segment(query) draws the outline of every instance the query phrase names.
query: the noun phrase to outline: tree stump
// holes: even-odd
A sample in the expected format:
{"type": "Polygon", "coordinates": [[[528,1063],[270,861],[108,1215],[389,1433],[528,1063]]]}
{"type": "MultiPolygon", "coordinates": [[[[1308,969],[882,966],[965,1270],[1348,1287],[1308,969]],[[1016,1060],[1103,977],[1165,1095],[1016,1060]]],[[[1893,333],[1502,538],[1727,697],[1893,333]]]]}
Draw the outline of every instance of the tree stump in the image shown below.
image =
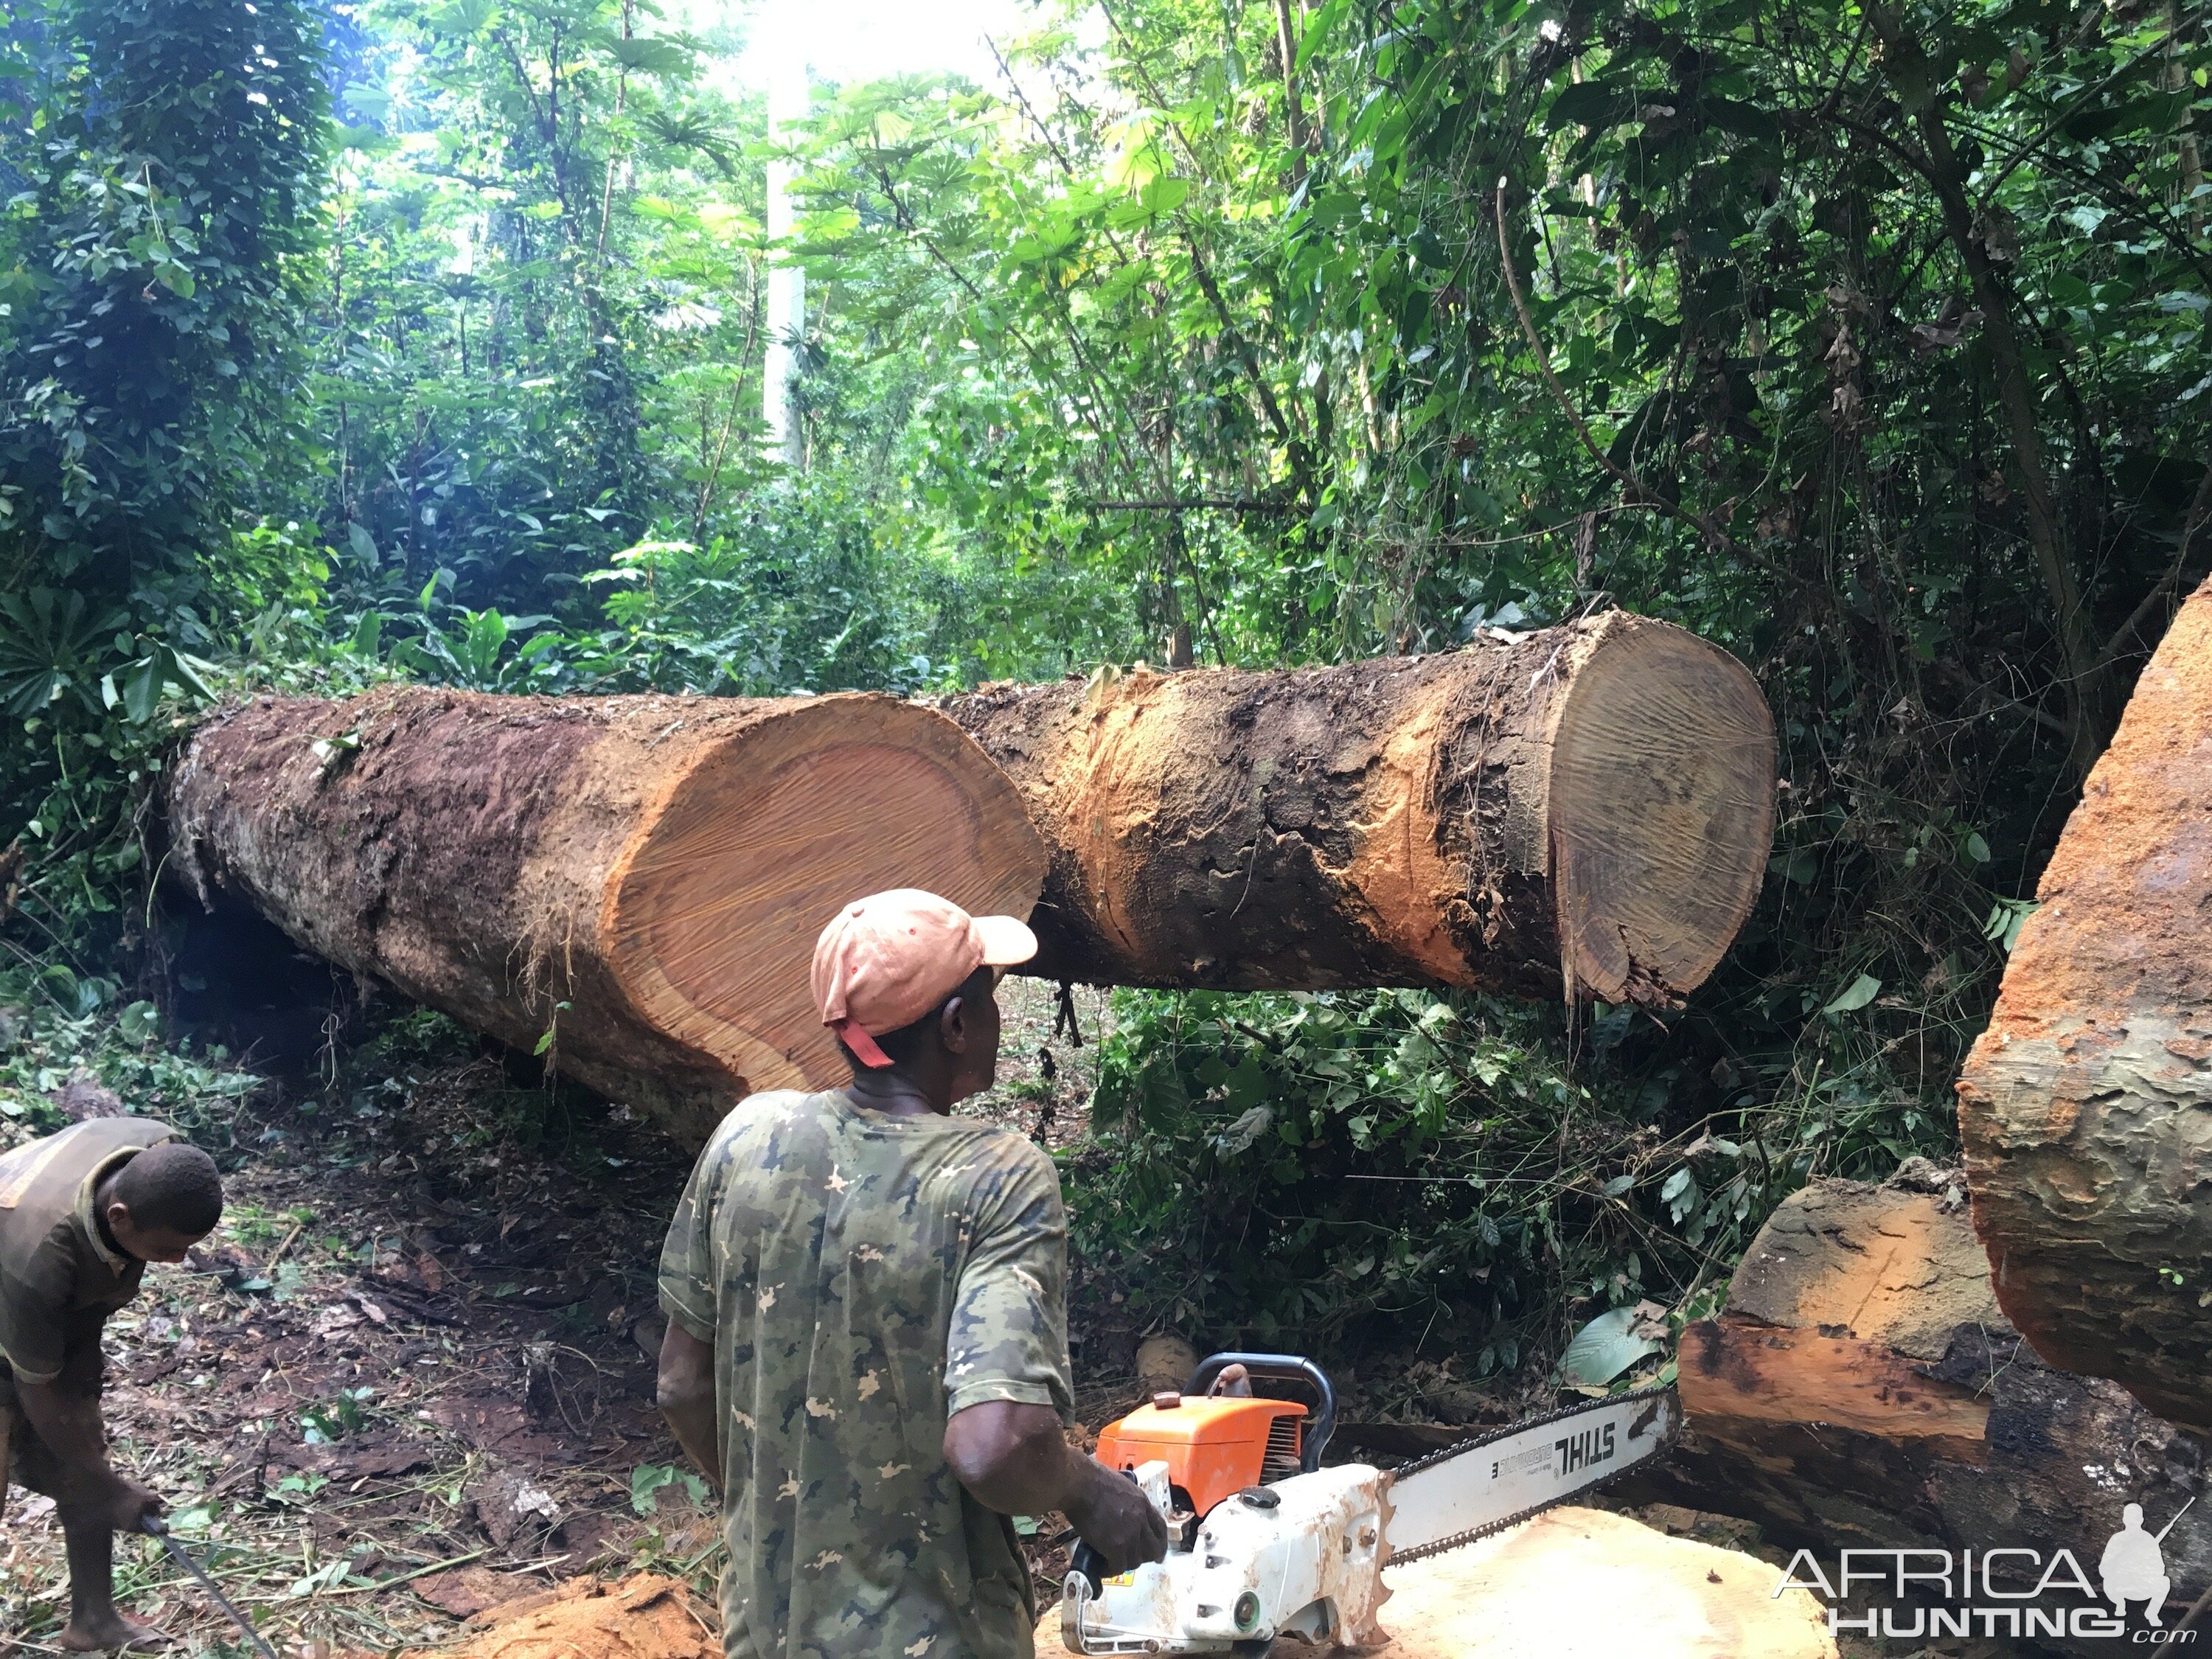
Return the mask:
{"type": "MultiPolygon", "coordinates": [[[[1962,1177],[1915,1160],[1887,1186],[1821,1180],[1790,1198],[1769,1220],[1741,1261],[1721,1316],[1686,1328],[1677,1361],[1686,1431],[1674,1455],[1629,1489],[1759,1522],[1775,1540],[1822,1549],[1895,1548],[2070,1550],[2090,1571],[2129,1502],[2142,1504],[2152,1530],[2163,1527],[2206,1489],[2201,1446],[2110,1382],[2057,1370],[2041,1361],[2007,1322],[1992,1291],[1989,1266],[1966,1214],[1962,1177]]],[[[2164,1544],[2177,1610],[2212,1581],[2212,1503],[2200,1502],[2183,1516],[2164,1544]]],[[[2023,1568],[2024,1557],[1990,1558],[2000,1583],[2023,1568]]]]}

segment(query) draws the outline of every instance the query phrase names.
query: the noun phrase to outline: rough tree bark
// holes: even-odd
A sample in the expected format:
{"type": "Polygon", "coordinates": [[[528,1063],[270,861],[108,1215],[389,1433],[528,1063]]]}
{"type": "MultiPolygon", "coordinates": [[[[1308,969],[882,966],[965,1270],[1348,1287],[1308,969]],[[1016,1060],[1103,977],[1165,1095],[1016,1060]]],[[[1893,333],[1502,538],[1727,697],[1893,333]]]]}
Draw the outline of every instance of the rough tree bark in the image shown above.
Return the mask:
{"type": "Polygon", "coordinates": [[[1680,629],[1618,612],[1571,626],[1517,635],[1489,632],[1455,653],[1277,672],[1206,670],[1041,686],[994,685],[944,705],[1018,784],[1052,855],[1038,915],[1039,974],[1101,983],[1279,989],[1451,984],[1533,995],[1669,1003],[1702,981],[1730,944],[1755,897],[1770,850],[1776,769],[1772,720],[1754,681],[1732,657],[1680,629]]]}
{"type": "MultiPolygon", "coordinates": [[[[1685,1329],[1677,1362],[1686,1425],[1682,1445],[1647,1485],[1668,1500],[1759,1522],[1778,1541],[1837,1547],[1969,1549],[2070,1549],[2090,1573],[2128,1502],[2140,1503],[2154,1533],[2206,1489],[2201,1444],[2109,1382],[2053,1369],[2039,1360],[1997,1308],[1988,1263],[1967,1219],[1963,1176],[1913,1160],[1887,1186],[1820,1180],[1785,1201],[1756,1237],[1734,1277],[1723,1312],[1685,1329]]],[[[2173,1583],[2168,1622],[2212,1581],[2212,1503],[2198,1502],[2165,1539],[2165,1563],[2173,1583]]],[[[1999,1579],[2024,1557],[1991,1559],[1999,1579]]]]}
{"type": "Polygon", "coordinates": [[[834,1084],[848,1075],[809,1003],[808,969],[818,928],[848,898],[896,885],[930,887],[974,909],[1027,915],[1042,882],[1044,852],[1012,787],[950,720],[921,707],[872,695],[762,701],[646,697],[545,701],[416,687],[382,690],[345,702],[261,697],[221,714],[195,733],[169,784],[170,866],[208,901],[220,889],[255,907],[306,947],[527,1052],[543,1044],[560,1071],[646,1111],[678,1138],[696,1145],[749,1089],[834,1084]]]}
{"type": "Polygon", "coordinates": [[[2212,1432],[2212,964],[2204,920],[2212,910],[2212,583],[2187,600],[2142,676],[2112,745],[2097,764],[2039,886],[2039,908],[2021,927],[1990,1025],[1972,1052],[1960,1083],[1960,1121],[1977,1226],[1996,1268],[1996,1295],[2014,1324],[2052,1364],[2119,1381],[2154,1412],[2212,1432]]]}

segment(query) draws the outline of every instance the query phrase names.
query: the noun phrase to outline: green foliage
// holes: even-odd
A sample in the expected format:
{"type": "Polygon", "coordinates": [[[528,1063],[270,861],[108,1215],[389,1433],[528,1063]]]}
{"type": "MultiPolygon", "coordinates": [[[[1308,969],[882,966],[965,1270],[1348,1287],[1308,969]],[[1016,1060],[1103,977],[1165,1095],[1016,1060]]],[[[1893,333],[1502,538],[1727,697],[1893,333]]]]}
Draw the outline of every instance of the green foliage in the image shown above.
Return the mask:
{"type": "Polygon", "coordinates": [[[676,1466],[643,1464],[634,1468],[630,1485],[632,1509],[638,1516],[649,1518],[658,1512],[662,1492],[672,1489],[683,1493],[694,1507],[704,1506],[709,1494],[707,1481],[690,1471],[676,1466]]]}
{"type": "Polygon", "coordinates": [[[1049,15],[988,88],[934,77],[817,89],[805,131],[771,145],[759,100],[727,93],[734,33],[684,34],[621,0],[378,0],[320,24],[297,3],[37,0],[0,46],[0,833],[28,850],[18,947],[43,965],[79,951],[48,999],[106,1020],[148,915],[145,807],[170,745],[211,691],[250,685],[339,694],[392,675],[508,692],[932,690],[1145,659],[1270,665],[1432,649],[1620,605],[1690,626],[1750,664],[1778,715],[1786,790],[1766,890],[1723,970],[1677,1015],[1521,1013],[1433,996],[1126,997],[1076,1202],[1086,1256],[1145,1308],[1256,1333],[1418,1316],[1472,1335],[1497,1366],[1566,1338],[1531,1313],[1566,1295],[1622,1308],[1710,1285],[1767,1207],[1798,1181],[1948,1146],[1948,1084],[1986,1007],[2063,811],[2173,602],[2204,571],[2212,282],[2199,131],[2212,106],[2212,45],[2196,11],[1983,0],[1961,7],[1440,3],[1307,8],[1286,65],[1273,9],[1141,0],[1112,8],[1103,40],[1049,15]],[[809,276],[796,467],[760,451],[766,271],[787,258],[809,276]],[[770,155],[799,164],[799,232],[774,246],[763,226],[770,155]]]}
{"type": "Polygon", "coordinates": [[[295,0],[246,8],[215,0],[41,0],[17,9],[0,76],[0,174],[16,185],[0,234],[0,834],[21,833],[38,857],[25,897],[64,936],[100,916],[112,945],[123,876],[144,864],[137,818],[183,709],[212,695],[216,654],[247,614],[306,599],[320,586],[315,556],[248,513],[276,495],[313,447],[300,419],[305,366],[299,315],[314,246],[324,104],[316,17],[295,0]]]}
{"type": "Polygon", "coordinates": [[[310,1446],[334,1444],[362,1429],[369,1421],[369,1406],[377,1391],[368,1384],[340,1389],[329,1398],[307,1407],[299,1417],[303,1443],[310,1446]]]}
{"type": "Polygon", "coordinates": [[[1632,1030],[1655,1022],[1629,1008],[1607,1010],[1569,1043],[1542,1014],[1474,998],[1404,991],[1281,996],[1121,992],[1100,1065],[1091,1140],[1070,1155],[1066,1185],[1076,1247],[1098,1286],[1120,1290],[1137,1311],[1228,1342],[1432,1329],[1461,1344],[1484,1374],[1564,1340],[1563,1310],[1577,1301],[1628,1310],[1649,1296],[1669,1306],[1724,1272],[1773,1204],[1814,1174],[1885,1175],[1905,1155],[1942,1151],[1947,1126],[1869,1066],[1777,1099],[1747,1091],[1720,1112],[1703,1112],[1662,1047],[1632,1030]]]}
{"type": "Polygon", "coordinates": [[[197,1053],[167,1036],[154,1004],[128,998],[113,977],[76,971],[61,961],[0,967],[0,1122],[12,1142],[62,1127],[65,1121],[49,1097],[73,1080],[86,1077],[115,1091],[128,1112],[170,1121],[218,1155],[231,1141],[240,1103],[262,1085],[258,1075],[235,1067],[228,1053],[219,1047],[197,1053]]]}
{"type": "Polygon", "coordinates": [[[52,0],[25,20],[32,33],[30,131],[11,131],[4,160],[29,185],[15,200],[0,352],[0,461],[10,484],[0,538],[0,569],[29,573],[154,611],[191,605],[208,592],[201,562],[232,533],[233,517],[278,450],[299,443],[295,398],[302,368],[297,310],[312,247],[323,105],[316,25],[307,8],[285,0],[252,10],[210,0],[52,0]]]}

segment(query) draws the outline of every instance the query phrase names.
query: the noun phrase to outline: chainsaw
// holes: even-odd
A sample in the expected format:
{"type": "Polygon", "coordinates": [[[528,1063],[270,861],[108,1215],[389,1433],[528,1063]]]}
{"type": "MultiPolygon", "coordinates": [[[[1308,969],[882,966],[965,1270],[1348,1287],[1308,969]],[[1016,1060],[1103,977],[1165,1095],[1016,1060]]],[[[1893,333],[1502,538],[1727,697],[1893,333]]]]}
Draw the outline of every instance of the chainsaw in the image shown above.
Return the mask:
{"type": "Polygon", "coordinates": [[[1097,1553],[1079,1540],[1061,1592],[1062,1643],[1072,1654],[1261,1652],[1278,1635],[1358,1647],[1378,1641],[1382,1567],[1438,1553],[1508,1528],[1652,1461],[1670,1445],[1680,1425],[1680,1404],[1672,1387],[1650,1388],[1594,1401],[1472,1438],[1389,1471],[1364,1464],[1320,1465],[1337,1417],[1334,1387],[1312,1361],[1284,1354],[1218,1353],[1200,1363],[1181,1394],[1164,1393],[1100,1431],[1094,1456],[1134,1481],[1166,1520],[1170,1546],[1164,1560],[1105,1577],[1097,1553]],[[1252,1395],[1250,1378],[1303,1382],[1318,1396],[1318,1405],[1252,1395]]]}

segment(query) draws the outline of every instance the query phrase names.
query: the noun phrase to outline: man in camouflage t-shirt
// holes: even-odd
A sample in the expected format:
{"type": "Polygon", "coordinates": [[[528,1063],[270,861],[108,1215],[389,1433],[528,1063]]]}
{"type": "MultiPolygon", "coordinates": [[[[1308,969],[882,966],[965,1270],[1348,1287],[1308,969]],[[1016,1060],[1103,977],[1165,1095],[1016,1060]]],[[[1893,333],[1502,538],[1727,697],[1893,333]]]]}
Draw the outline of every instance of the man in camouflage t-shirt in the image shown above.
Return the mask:
{"type": "Polygon", "coordinates": [[[990,1085],[998,1048],[995,972],[1034,953],[1030,930],[1012,918],[975,918],[935,896],[904,889],[850,904],[822,935],[813,975],[816,1000],[854,1066],[854,1083],[843,1091],[756,1094],[725,1119],[698,1161],[672,1224],[661,1261],[659,1296],[672,1322],[661,1359],[660,1400],[683,1444],[721,1481],[728,1556],[720,1593],[727,1659],[902,1655],[907,1659],[1000,1659],[1031,1654],[1035,1608],[1010,1514],[1065,1512],[1116,1571],[1164,1553],[1164,1523],[1131,1483],[1067,1447],[1059,1425],[1071,1400],[1065,1311],[1066,1232],[1056,1170],[1048,1155],[1013,1131],[949,1115],[951,1105],[990,1085]]]}

